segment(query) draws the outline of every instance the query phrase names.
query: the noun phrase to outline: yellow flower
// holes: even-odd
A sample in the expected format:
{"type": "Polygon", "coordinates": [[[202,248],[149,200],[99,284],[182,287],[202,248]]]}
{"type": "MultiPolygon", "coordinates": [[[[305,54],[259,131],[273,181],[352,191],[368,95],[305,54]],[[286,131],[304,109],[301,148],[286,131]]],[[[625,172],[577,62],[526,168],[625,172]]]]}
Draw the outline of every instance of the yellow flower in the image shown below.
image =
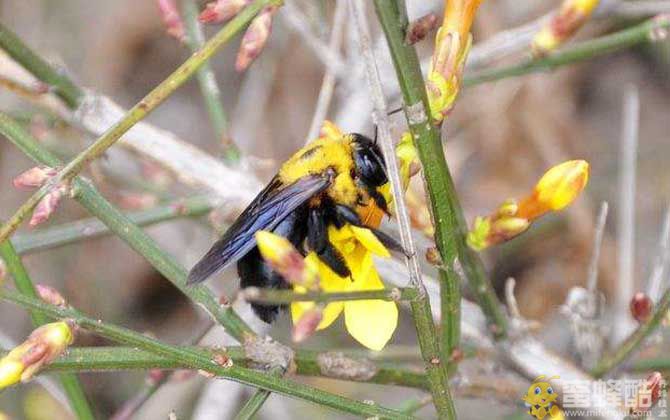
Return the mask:
{"type": "MultiPolygon", "coordinates": [[[[390,253],[369,229],[346,225],[340,229],[330,226],[328,230],[329,239],[336,249],[340,252],[351,272],[351,276],[347,278],[341,277],[335,273],[313,253],[307,255],[306,260],[312,261],[317,265],[320,277],[320,288],[326,292],[347,292],[384,289],[384,286],[374,266],[373,255],[390,258],[390,253]]],[[[321,330],[329,326],[344,312],[346,328],[350,335],[364,346],[374,350],[381,350],[391,338],[397,326],[398,310],[395,303],[381,300],[363,300],[359,301],[333,302],[326,305],[322,313],[322,318],[316,329],[321,330]]],[[[291,313],[294,323],[298,322],[304,314],[316,307],[314,302],[293,302],[291,306],[291,313]]],[[[294,286],[295,291],[304,293],[306,289],[302,286],[294,286]]]]}
{"type": "Polygon", "coordinates": [[[493,245],[507,241],[525,231],[533,221],[550,211],[560,211],[574,201],[584,189],[588,181],[589,171],[589,164],[583,160],[571,160],[555,166],[545,173],[535,186],[533,192],[519,203],[512,199],[506,201],[490,216],[476,218],[472,229],[467,236],[468,245],[475,250],[481,250],[493,245]]]}
{"type": "Polygon", "coordinates": [[[599,3],[599,0],[564,0],[559,11],[551,18],[535,36],[532,42],[532,46],[533,52],[537,55],[544,55],[556,49],[577,32],[589,18],[599,3]]]}
{"type": "Polygon", "coordinates": [[[43,325],[32,332],[28,339],[11,351],[0,360],[0,390],[21,381],[25,382],[31,379],[37,371],[63,353],[72,342],[74,338],[72,328],[67,322],[61,321],[43,325]]]}

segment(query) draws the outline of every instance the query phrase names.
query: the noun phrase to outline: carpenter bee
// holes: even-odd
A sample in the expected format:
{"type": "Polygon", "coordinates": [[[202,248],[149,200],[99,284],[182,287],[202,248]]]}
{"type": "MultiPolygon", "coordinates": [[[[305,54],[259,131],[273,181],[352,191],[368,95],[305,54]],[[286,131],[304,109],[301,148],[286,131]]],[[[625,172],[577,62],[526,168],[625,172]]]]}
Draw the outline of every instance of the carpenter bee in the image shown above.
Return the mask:
{"type": "MultiPolygon", "coordinates": [[[[201,282],[236,262],[242,288],[253,286],[258,287],[287,288],[288,284],[278,273],[274,272],[262,258],[255,242],[255,233],[260,230],[268,230],[285,237],[304,255],[312,250],[330,268],[341,277],[348,277],[351,273],[338,250],[329,242],[327,230],[331,224],[339,228],[347,224],[370,229],[387,248],[402,252],[402,247],[396,240],[366,223],[361,218],[358,210],[371,205],[388,215],[387,202],[380,190],[388,181],[383,155],[375,142],[362,134],[344,134],[338,139],[326,138],[316,140],[297,152],[282,165],[279,171],[224,234],[192,269],[188,277],[189,284],[201,282]]],[[[252,304],[255,313],[266,322],[272,322],[277,315],[279,306],[252,304]]]]}

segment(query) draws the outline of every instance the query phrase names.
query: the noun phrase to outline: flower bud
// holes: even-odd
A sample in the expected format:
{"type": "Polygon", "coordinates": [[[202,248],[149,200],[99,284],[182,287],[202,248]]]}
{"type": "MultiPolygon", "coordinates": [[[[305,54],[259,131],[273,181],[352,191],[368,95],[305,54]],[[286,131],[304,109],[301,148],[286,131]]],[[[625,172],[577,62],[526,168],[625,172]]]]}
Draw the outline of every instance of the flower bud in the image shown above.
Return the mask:
{"type": "Polygon", "coordinates": [[[644,323],[651,317],[653,310],[653,302],[650,297],[645,294],[641,292],[637,292],[633,297],[630,302],[630,308],[631,314],[634,319],[640,323],[644,323]]]}
{"type": "Polygon", "coordinates": [[[47,324],[35,329],[23,343],[15,348],[0,360],[0,390],[21,381],[25,382],[31,379],[36,372],[62,354],[73,341],[73,329],[69,323],[64,321],[60,321],[47,324]]]}
{"type": "Polygon", "coordinates": [[[161,17],[166,28],[167,34],[182,42],[185,40],[185,33],[184,24],[174,1],[175,0],[157,0],[157,3],[161,17]]]}
{"type": "Polygon", "coordinates": [[[589,172],[589,163],[583,160],[572,160],[560,164],[553,167],[548,171],[544,175],[536,185],[532,194],[519,204],[516,216],[534,220],[549,211],[557,211],[561,210],[573,202],[583,190],[588,182],[589,172]]]}
{"type": "Polygon", "coordinates": [[[577,32],[589,18],[594,10],[599,5],[599,0],[564,0],[558,13],[553,16],[534,37],[532,43],[532,50],[535,55],[544,55],[556,49],[577,32]]]}
{"type": "Polygon", "coordinates": [[[48,220],[50,217],[56,210],[62,198],[68,191],[68,187],[61,185],[44,196],[39,202],[35,208],[29,223],[32,228],[48,220]]]}
{"type": "Polygon", "coordinates": [[[544,175],[536,185],[531,195],[520,202],[512,199],[506,201],[490,216],[476,218],[472,229],[468,234],[467,242],[470,247],[479,251],[496,244],[504,242],[527,230],[533,221],[547,212],[561,210],[573,202],[588,183],[589,165],[585,160],[572,160],[555,166],[548,171],[544,175]]]}
{"type": "Polygon", "coordinates": [[[236,70],[239,72],[246,70],[249,66],[260,54],[267,42],[271,33],[272,21],[274,15],[279,8],[276,6],[267,6],[253,19],[246,31],[242,39],[236,60],[236,70]]]}
{"type": "Polygon", "coordinates": [[[56,169],[44,166],[36,166],[22,173],[13,179],[13,183],[14,187],[21,190],[32,190],[40,187],[49,179],[57,174],[57,170],[56,169]]]}
{"type": "Polygon", "coordinates": [[[199,16],[199,21],[203,23],[221,23],[231,19],[241,11],[245,7],[253,0],[217,0],[207,4],[205,9],[199,16]]]}
{"type": "Polygon", "coordinates": [[[428,34],[430,32],[436,28],[438,24],[437,16],[433,13],[429,13],[410,23],[406,32],[405,42],[410,45],[412,45],[424,39],[428,34]]]}
{"type": "Polygon", "coordinates": [[[300,343],[312,335],[317,329],[323,317],[323,306],[317,305],[311,309],[307,310],[294,325],[292,333],[292,340],[296,343],[300,343]]]}
{"type": "Polygon", "coordinates": [[[264,260],[288,282],[295,285],[299,285],[310,288],[318,283],[318,269],[310,260],[306,260],[285,237],[266,231],[258,231],[255,235],[258,248],[264,260]]]}
{"type": "Polygon", "coordinates": [[[435,47],[426,85],[431,113],[434,122],[440,124],[452,109],[460,88],[462,74],[467,56],[472,43],[472,38],[470,30],[475,14],[482,0],[451,0],[446,3],[443,23],[436,36],[435,47]]]}
{"type": "Polygon", "coordinates": [[[528,229],[530,223],[527,219],[515,217],[504,216],[492,219],[488,218],[476,217],[473,228],[467,235],[467,243],[473,249],[479,251],[494,245],[505,242],[513,238],[528,229]]]}
{"type": "Polygon", "coordinates": [[[36,284],[35,288],[38,295],[43,301],[52,305],[62,307],[66,307],[67,303],[63,296],[61,295],[59,291],[52,287],[47,285],[41,284],[36,284]]]}

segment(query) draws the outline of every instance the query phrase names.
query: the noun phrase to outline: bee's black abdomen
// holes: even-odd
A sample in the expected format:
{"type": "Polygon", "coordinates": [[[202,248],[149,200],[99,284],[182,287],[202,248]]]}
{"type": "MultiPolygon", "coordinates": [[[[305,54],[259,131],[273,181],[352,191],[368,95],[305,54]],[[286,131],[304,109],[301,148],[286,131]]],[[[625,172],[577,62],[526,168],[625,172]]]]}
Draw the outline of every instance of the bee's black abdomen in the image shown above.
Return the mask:
{"type": "MultiPolygon", "coordinates": [[[[240,284],[241,288],[252,287],[286,289],[288,285],[279,274],[273,271],[263,259],[257,247],[256,247],[236,263],[240,280],[240,284]]],[[[280,306],[274,305],[267,305],[252,303],[251,306],[254,311],[264,322],[269,323],[273,322],[278,314],[280,306]]]]}
{"type": "MultiPolygon", "coordinates": [[[[254,247],[251,251],[239,260],[237,264],[238,274],[240,278],[240,284],[241,288],[251,287],[285,289],[289,287],[281,275],[272,270],[264,260],[260,254],[258,247],[254,247]]],[[[298,249],[302,250],[302,244],[306,235],[306,221],[307,213],[304,206],[297,209],[276,226],[273,232],[278,235],[285,237],[298,249]]],[[[254,311],[264,322],[269,323],[273,322],[281,309],[285,308],[285,306],[257,304],[252,302],[251,306],[254,311]]]]}

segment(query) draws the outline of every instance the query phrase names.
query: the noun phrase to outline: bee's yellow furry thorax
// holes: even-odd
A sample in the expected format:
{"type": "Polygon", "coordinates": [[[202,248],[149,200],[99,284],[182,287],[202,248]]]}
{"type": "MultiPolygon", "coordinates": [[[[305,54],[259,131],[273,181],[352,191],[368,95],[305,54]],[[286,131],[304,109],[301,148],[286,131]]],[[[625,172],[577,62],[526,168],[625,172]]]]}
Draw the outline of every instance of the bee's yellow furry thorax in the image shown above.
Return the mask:
{"type": "Polygon", "coordinates": [[[353,149],[350,136],[346,135],[336,140],[325,138],[314,141],[300,150],[282,165],[279,172],[279,178],[286,186],[307,175],[323,174],[329,169],[334,170],[336,174],[333,185],[330,186],[326,192],[330,198],[336,202],[347,205],[355,205],[358,197],[357,185],[351,175],[355,163],[352,156],[353,149]]]}

